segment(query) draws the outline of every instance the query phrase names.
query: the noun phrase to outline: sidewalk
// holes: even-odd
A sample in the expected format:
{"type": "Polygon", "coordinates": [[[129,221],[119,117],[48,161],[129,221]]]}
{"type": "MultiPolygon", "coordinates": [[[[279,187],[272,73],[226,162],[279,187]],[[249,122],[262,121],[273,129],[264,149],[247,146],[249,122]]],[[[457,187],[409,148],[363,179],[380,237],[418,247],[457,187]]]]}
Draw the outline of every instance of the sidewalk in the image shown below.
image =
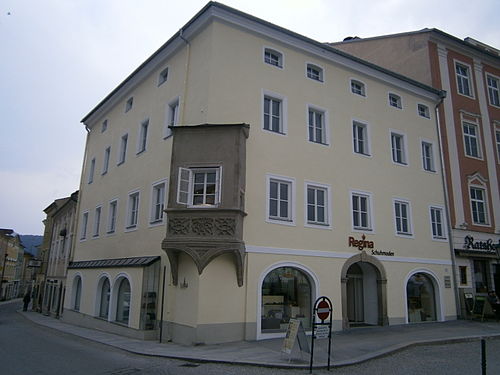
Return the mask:
{"type": "MultiPolygon", "coordinates": [[[[280,352],[284,339],[275,339],[250,342],[246,341],[215,345],[187,346],[171,343],[160,343],[156,341],[141,341],[104,332],[71,325],[35,312],[18,312],[34,323],[137,354],[187,360],[191,361],[231,363],[272,367],[288,367],[307,368],[309,364],[309,353],[300,353],[296,342],[292,358],[280,352]]],[[[454,321],[382,327],[359,328],[333,333],[331,364],[334,367],[354,364],[388,354],[412,345],[447,343],[474,340],[481,338],[500,338],[500,323],[491,321],[483,322],[458,320],[454,321]]],[[[327,340],[315,340],[315,352],[314,367],[327,367],[327,340]]]]}

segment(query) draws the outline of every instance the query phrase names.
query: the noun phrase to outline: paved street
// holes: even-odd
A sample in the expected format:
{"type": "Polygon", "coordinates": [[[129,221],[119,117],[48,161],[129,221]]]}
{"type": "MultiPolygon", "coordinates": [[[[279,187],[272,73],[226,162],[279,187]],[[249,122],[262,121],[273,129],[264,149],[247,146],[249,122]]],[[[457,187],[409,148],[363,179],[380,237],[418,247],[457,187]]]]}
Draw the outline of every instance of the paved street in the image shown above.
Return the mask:
{"type": "MultiPolygon", "coordinates": [[[[215,363],[197,363],[137,355],[34,324],[15,311],[21,307],[21,302],[0,305],[0,374],[5,375],[43,374],[60,375],[72,374],[124,375],[133,374],[156,375],[166,374],[173,375],[195,374],[214,375],[219,374],[258,375],[291,375],[308,374],[308,370],[300,369],[281,369],[252,366],[213,364],[215,363]]],[[[358,365],[332,369],[331,374],[374,374],[443,374],[481,374],[480,349],[480,341],[472,341],[457,344],[418,346],[410,348],[382,358],[374,359],[358,365]]],[[[487,340],[488,375],[500,373],[500,339],[487,340]]],[[[327,370],[314,370],[314,374],[328,374],[327,370]]]]}

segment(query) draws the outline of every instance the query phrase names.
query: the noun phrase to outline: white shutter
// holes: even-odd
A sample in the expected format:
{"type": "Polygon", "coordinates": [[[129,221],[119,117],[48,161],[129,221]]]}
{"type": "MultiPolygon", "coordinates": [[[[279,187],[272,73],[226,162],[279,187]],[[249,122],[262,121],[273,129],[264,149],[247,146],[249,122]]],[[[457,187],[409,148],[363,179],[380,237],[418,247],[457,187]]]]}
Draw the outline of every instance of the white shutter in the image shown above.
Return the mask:
{"type": "Polygon", "coordinates": [[[190,169],[179,167],[178,180],[177,199],[177,203],[182,204],[188,205],[190,202],[190,190],[192,178],[192,172],[190,169]]]}

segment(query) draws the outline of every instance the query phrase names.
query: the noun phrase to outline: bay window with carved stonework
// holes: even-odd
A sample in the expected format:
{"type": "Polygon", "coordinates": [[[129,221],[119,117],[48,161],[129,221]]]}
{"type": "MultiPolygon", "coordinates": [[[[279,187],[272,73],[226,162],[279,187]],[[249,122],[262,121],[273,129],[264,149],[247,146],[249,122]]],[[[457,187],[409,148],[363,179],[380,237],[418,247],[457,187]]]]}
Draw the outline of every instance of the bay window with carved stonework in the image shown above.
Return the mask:
{"type": "Polygon", "coordinates": [[[245,256],[245,249],[243,241],[243,219],[245,215],[244,208],[246,140],[248,136],[248,124],[221,124],[214,125],[207,124],[195,126],[177,126],[173,129],[173,143],[168,205],[166,209],[167,215],[167,231],[162,247],[168,255],[171,267],[173,285],[178,285],[179,254],[188,254],[196,265],[200,275],[209,263],[222,254],[232,254],[238,285],[243,286],[243,268],[245,256]]]}

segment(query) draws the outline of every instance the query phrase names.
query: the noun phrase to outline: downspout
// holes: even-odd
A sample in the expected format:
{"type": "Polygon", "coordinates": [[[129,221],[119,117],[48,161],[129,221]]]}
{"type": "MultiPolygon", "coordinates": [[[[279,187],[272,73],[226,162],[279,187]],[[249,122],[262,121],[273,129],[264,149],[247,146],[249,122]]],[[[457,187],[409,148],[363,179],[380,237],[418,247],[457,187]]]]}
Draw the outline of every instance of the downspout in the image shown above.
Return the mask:
{"type": "Polygon", "coordinates": [[[440,91],[440,99],[435,107],[436,125],[439,141],[438,143],[439,149],[442,184],[444,192],[444,198],[445,209],[447,217],[446,224],[448,235],[448,242],[452,265],[452,281],[454,286],[455,302],[457,317],[461,317],[461,306],[458,288],[457,277],[456,262],[453,242],[451,220],[451,213],[449,201],[447,181],[445,175],[445,167],[443,151],[443,139],[441,134],[439,114],[439,108],[446,97],[446,91],[440,91]]]}
{"type": "Polygon", "coordinates": [[[184,125],[185,111],[185,103],[187,98],[188,84],[188,78],[190,62],[190,44],[188,40],[183,36],[183,29],[180,29],[179,34],[180,39],[184,41],[187,47],[186,56],[185,70],[184,83],[184,94],[182,100],[182,107],[180,115],[179,123],[184,125]]]}

